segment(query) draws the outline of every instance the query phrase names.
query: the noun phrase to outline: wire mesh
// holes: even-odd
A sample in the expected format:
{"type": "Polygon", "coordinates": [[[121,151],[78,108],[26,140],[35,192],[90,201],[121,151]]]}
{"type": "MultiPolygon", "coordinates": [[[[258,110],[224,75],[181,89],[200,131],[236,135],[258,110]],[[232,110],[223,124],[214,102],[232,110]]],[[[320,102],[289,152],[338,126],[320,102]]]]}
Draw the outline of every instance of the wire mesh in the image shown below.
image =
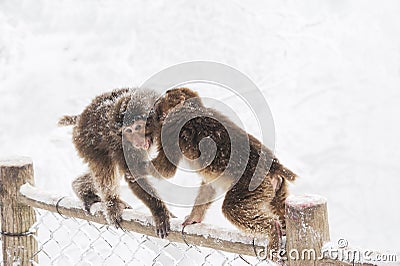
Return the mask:
{"type": "Polygon", "coordinates": [[[221,265],[269,265],[268,261],[260,260],[254,257],[224,252],[218,250],[171,242],[166,239],[161,239],[119,229],[107,225],[103,225],[79,219],[64,217],[58,214],[40,209],[35,209],[37,216],[37,222],[32,226],[31,231],[37,231],[36,239],[38,243],[37,255],[40,263],[32,265],[55,265],[59,266],[82,265],[110,265],[114,266],[123,265],[221,265]]]}

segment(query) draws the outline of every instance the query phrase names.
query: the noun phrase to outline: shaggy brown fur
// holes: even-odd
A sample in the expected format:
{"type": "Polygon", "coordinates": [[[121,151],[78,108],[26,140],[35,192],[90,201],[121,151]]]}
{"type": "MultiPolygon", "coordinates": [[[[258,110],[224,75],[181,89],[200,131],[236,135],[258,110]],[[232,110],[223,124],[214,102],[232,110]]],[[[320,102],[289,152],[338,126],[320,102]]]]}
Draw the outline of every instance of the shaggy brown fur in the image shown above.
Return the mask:
{"type": "Polygon", "coordinates": [[[147,121],[146,128],[146,136],[151,138],[158,147],[158,155],[146,167],[147,171],[155,176],[171,177],[175,174],[177,165],[181,159],[182,155],[192,160],[202,158],[203,162],[198,160],[194,166],[203,177],[203,184],[200,188],[195,205],[183,224],[185,225],[202,221],[206,210],[215,196],[217,187],[222,187],[228,190],[223,203],[222,210],[226,218],[239,228],[254,233],[268,234],[270,242],[269,249],[278,250],[281,236],[280,226],[285,227],[284,208],[284,202],[287,196],[287,181],[295,181],[296,175],[282,165],[269,149],[258,140],[240,128],[216,110],[205,107],[197,93],[187,88],[179,88],[167,91],[165,95],[157,101],[153,110],[147,121]],[[216,145],[215,155],[211,154],[211,149],[201,149],[201,140],[211,138],[216,145]],[[261,183],[256,189],[250,191],[249,186],[253,177],[261,183]],[[161,144],[161,131],[166,136],[179,136],[178,139],[163,137],[161,144]],[[230,146],[233,139],[238,147],[230,146]],[[237,152],[246,150],[250,153],[233,152],[235,148],[237,152]],[[240,166],[241,162],[245,162],[244,168],[240,166]],[[178,140],[180,150],[176,149],[178,140]],[[171,154],[169,161],[166,153],[171,154]],[[218,177],[223,173],[223,178],[218,177]]]}
{"type": "Polygon", "coordinates": [[[90,212],[90,206],[96,202],[104,202],[106,207],[105,215],[110,224],[120,227],[122,209],[130,207],[120,199],[119,190],[120,174],[123,174],[131,190],[151,211],[155,221],[157,235],[163,238],[168,235],[170,213],[162,200],[158,198],[156,193],[144,176],[139,174],[138,168],[147,160],[146,150],[150,144],[149,139],[144,138],[145,120],[147,115],[158,96],[154,91],[137,89],[119,89],[96,97],[84,110],[79,116],[65,116],[59,121],[59,125],[74,125],[73,132],[73,142],[79,154],[89,166],[90,172],[79,177],[73,181],[73,188],[78,197],[83,201],[86,210],[90,212]]]}

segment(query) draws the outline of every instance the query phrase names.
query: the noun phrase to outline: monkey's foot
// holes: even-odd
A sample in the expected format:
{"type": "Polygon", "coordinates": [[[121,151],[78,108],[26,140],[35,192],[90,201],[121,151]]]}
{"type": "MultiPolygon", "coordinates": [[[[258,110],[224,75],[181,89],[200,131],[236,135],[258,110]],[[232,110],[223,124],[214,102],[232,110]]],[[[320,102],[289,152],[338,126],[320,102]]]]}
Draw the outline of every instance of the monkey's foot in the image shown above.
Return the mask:
{"type": "Polygon", "coordinates": [[[202,218],[201,217],[197,217],[190,215],[188,216],[186,216],[185,221],[181,224],[184,226],[202,222],[202,218]]]}
{"type": "Polygon", "coordinates": [[[202,217],[195,217],[195,216],[191,214],[191,215],[185,217],[185,221],[182,224],[182,230],[181,232],[183,241],[187,244],[186,245],[190,246],[186,240],[185,236],[184,235],[184,231],[186,226],[189,225],[195,224],[197,223],[201,223],[202,219],[202,217]]]}
{"type": "Polygon", "coordinates": [[[170,224],[169,220],[170,214],[168,211],[162,211],[160,214],[154,215],[153,216],[156,231],[155,232],[158,237],[162,238],[162,239],[167,237],[170,230],[170,224]]]}
{"type": "Polygon", "coordinates": [[[100,200],[98,201],[91,201],[89,202],[87,201],[83,203],[84,209],[88,214],[91,214],[91,211],[90,210],[93,204],[100,202],[101,202],[100,200]]]}
{"type": "Polygon", "coordinates": [[[120,200],[119,205],[120,203],[123,207],[123,209],[132,209],[132,208],[129,204],[124,201],[120,200]]]}
{"type": "Polygon", "coordinates": [[[120,222],[121,224],[122,218],[122,211],[125,209],[131,208],[128,204],[123,201],[119,199],[113,199],[115,200],[110,200],[106,202],[105,201],[106,209],[106,218],[109,224],[113,225],[117,228],[122,228],[120,222]]]}

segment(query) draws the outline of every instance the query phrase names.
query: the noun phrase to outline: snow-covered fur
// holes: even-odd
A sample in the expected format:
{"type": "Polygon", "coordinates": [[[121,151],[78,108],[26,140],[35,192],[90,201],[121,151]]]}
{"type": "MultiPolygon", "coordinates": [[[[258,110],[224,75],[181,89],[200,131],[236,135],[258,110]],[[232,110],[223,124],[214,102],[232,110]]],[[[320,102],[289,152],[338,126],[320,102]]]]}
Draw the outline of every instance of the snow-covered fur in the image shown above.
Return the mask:
{"type": "Polygon", "coordinates": [[[169,230],[169,218],[170,214],[165,205],[158,197],[156,193],[144,176],[141,176],[137,170],[147,159],[146,151],[135,147],[121,137],[123,128],[132,124],[138,119],[145,119],[151,108],[159,96],[155,91],[142,89],[118,89],[97,96],[83,111],[79,116],[65,116],[59,120],[59,125],[74,125],[73,132],[73,142],[79,154],[89,166],[91,172],[82,175],[73,181],[73,188],[78,197],[83,201],[85,209],[89,211],[92,204],[100,201],[104,202],[106,207],[106,217],[109,223],[119,227],[121,221],[122,209],[130,207],[120,199],[119,190],[120,175],[123,174],[132,191],[151,211],[155,221],[157,233],[161,237],[166,237],[169,230]]]}
{"type": "MultiPolygon", "coordinates": [[[[281,226],[285,228],[285,200],[287,196],[287,181],[294,181],[296,177],[294,173],[282,165],[270,150],[254,137],[246,132],[216,110],[204,106],[198,94],[187,88],[176,88],[168,91],[156,104],[147,124],[146,134],[151,135],[159,150],[158,156],[152,160],[152,164],[161,175],[168,177],[175,175],[176,167],[183,155],[191,160],[197,160],[201,166],[197,172],[203,176],[203,184],[200,188],[196,203],[184,224],[190,224],[194,222],[201,222],[209,205],[216,194],[215,184],[224,185],[219,180],[230,182],[223,204],[222,210],[226,218],[239,228],[254,233],[268,235],[271,249],[278,250],[280,244],[281,226]],[[176,138],[164,138],[161,144],[161,132],[167,136],[179,136],[179,144],[182,154],[177,153],[172,155],[174,162],[170,162],[166,157],[165,152],[175,152],[176,138]],[[210,148],[200,151],[201,141],[208,138],[212,139],[216,145],[215,156],[210,148]],[[259,185],[252,189],[250,189],[252,180],[260,180],[259,185]]],[[[150,168],[149,172],[155,171],[150,168]]]]}

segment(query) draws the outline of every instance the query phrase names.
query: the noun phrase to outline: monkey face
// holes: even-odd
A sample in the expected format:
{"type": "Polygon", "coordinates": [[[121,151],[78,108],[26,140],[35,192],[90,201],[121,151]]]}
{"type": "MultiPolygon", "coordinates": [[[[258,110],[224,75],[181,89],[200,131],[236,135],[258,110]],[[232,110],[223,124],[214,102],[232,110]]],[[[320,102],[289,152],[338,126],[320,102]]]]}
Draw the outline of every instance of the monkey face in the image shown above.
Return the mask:
{"type": "Polygon", "coordinates": [[[151,139],[150,138],[145,136],[145,132],[146,120],[138,120],[128,126],[126,126],[122,129],[123,139],[124,141],[129,143],[134,147],[138,149],[142,149],[146,150],[150,147],[151,143],[151,139]]]}

